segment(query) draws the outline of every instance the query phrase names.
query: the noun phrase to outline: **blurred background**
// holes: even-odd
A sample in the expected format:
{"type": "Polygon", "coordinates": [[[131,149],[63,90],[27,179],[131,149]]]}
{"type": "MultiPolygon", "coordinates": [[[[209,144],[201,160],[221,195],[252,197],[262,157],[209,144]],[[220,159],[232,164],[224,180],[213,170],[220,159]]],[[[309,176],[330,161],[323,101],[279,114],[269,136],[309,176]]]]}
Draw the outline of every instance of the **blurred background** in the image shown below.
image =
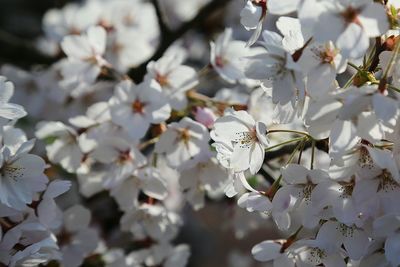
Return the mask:
{"type": "MultiPolygon", "coordinates": [[[[256,263],[251,256],[251,247],[265,239],[279,238],[280,234],[266,216],[250,213],[238,207],[235,199],[223,199],[217,200],[208,199],[204,208],[195,212],[190,206],[183,207],[183,216],[184,224],[176,240],[176,244],[185,243],[190,245],[192,254],[189,263],[190,267],[219,267],[223,266],[238,267],[267,266],[256,263]]],[[[42,18],[47,11],[54,8],[61,8],[70,3],[80,1],[66,0],[0,0],[0,66],[15,65],[27,70],[38,64],[46,66],[56,61],[57,55],[48,55],[46,49],[40,48],[40,40],[43,36],[42,18]]],[[[227,5],[209,13],[207,18],[197,27],[184,36],[183,40],[189,52],[188,63],[198,69],[207,64],[209,55],[209,42],[226,27],[233,27],[235,38],[245,40],[249,35],[239,23],[239,13],[244,4],[244,0],[231,0],[227,5]]],[[[95,223],[98,223],[100,228],[107,230],[118,224],[120,214],[114,201],[105,193],[98,194],[90,198],[86,199],[79,195],[75,178],[57,169],[53,175],[69,179],[75,183],[74,189],[60,199],[61,205],[65,206],[82,201],[92,210],[95,223]]],[[[169,26],[172,30],[195,16],[200,8],[207,4],[210,0],[160,0],[159,3],[168,19],[169,26]]],[[[116,235],[110,238],[109,246],[120,246],[131,241],[124,235],[116,235]]],[[[216,89],[213,82],[213,88],[208,88],[206,83],[202,89],[208,94],[213,94],[217,90],[227,86],[221,82],[216,89]]],[[[43,118],[49,115],[49,119],[63,119],[55,114],[42,114],[43,118]]],[[[86,103],[81,110],[75,108],[72,112],[81,113],[90,103],[86,103]]],[[[34,103],[34,98],[29,98],[29,104],[24,104],[29,109],[34,103]]],[[[15,86],[17,91],[22,87],[15,86]]],[[[275,19],[271,16],[266,23],[270,20],[275,19]]],[[[71,111],[61,110],[62,113],[71,111]]],[[[20,103],[16,98],[15,103],[20,103]]]]}

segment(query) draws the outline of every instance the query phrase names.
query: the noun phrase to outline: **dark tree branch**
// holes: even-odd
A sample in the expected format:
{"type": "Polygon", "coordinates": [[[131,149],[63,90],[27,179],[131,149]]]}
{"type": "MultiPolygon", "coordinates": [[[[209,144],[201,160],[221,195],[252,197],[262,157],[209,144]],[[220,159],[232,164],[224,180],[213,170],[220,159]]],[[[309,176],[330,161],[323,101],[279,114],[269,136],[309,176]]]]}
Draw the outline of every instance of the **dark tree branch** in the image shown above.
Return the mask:
{"type": "Polygon", "coordinates": [[[30,40],[26,40],[12,35],[7,32],[0,30],[0,63],[5,63],[9,62],[15,65],[22,67],[28,68],[34,64],[38,64],[49,65],[57,61],[59,59],[57,58],[46,55],[42,53],[32,44],[30,40]]]}
{"type": "Polygon", "coordinates": [[[379,55],[384,51],[384,47],[381,42],[381,37],[377,37],[376,39],[375,37],[375,50],[373,58],[371,64],[368,69],[369,72],[374,72],[376,69],[379,63],[379,55]]]}
{"type": "MultiPolygon", "coordinates": [[[[211,0],[207,5],[203,7],[193,19],[185,23],[176,30],[172,31],[167,30],[167,34],[161,32],[161,39],[158,47],[156,51],[152,57],[147,61],[135,68],[129,69],[128,76],[138,83],[142,81],[146,73],[146,67],[149,62],[156,60],[162,57],[165,52],[173,43],[179,39],[186,33],[190,30],[198,27],[205,21],[216,11],[226,6],[231,0],[211,0]]],[[[162,18],[162,13],[158,4],[155,5],[157,13],[159,17],[160,28],[165,27],[164,22],[162,18]]]]}
{"type": "MultiPolygon", "coordinates": [[[[164,12],[163,14],[162,8],[159,3],[160,0],[151,0],[151,1],[154,6],[156,13],[160,30],[160,34],[163,35],[167,35],[171,33],[171,31],[168,26],[166,22],[164,12]]],[[[163,37],[160,38],[163,39],[163,37]]]]}

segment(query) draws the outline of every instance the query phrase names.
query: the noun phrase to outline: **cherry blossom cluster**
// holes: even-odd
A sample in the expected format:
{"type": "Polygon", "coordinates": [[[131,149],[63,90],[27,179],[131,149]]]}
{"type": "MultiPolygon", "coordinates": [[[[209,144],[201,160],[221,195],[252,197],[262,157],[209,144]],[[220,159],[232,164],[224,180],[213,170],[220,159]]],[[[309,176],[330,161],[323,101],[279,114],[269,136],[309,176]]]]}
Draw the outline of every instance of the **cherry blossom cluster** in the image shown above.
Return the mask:
{"type": "Polygon", "coordinates": [[[54,64],[26,71],[10,65],[2,65],[0,72],[16,84],[15,104],[9,103],[14,91],[13,84],[0,75],[0,130],[1,142],[0,215],[0,266],[56,266],[77,267],[87,263],[110,267],[184,267],[190,259],[190,246],[176,241],[185,220],[185,204],[196,211],[205,207],[208,202],[229,203],[229,214],[220,223],[232,227],[237,238],[245,238],[250,231],[275,224],[281,239],[267,240],[253,246],[251,253],[255,260],[270,263],[277,267],[296,266],[400,266],[400,110],[400,0],[249,0],[236,2],[227,7],[223,22],[227,27],[209,40],[193,33],[169,45],[165,53],[157,54],[167,35],[197,15],[194,11],[210,2],[202,0],[185,1],[89,0],[80,4],[71,4],[47,12],[43,19],[44,36],[36,43],[39,50],[55,58],[54,64]],[[87,203],[100,196],[115,204],[114,225],[104,230],[106,223],[93,216],[87,203]],[[30,153],[34,144],[21,129],[13,127],[18,124],[41,142],[43,158],[30,153]],[[78,196],[73,206],[56,199],[74,187],[78,196]],[[119,245],[116,236],[128,236],[128,245],[119,245]],[[145,73],[141,76],[136,71],[145,66],[145,73]]]}
{"type": "Polygon", "coordinates": [[[256,121],[246,112],[229,110],[215,122],[213,133],[214,145],[226,167],[236,172],[258,173],[264,162],[264,151],[269,149],[268,137],[277,133],[291,132],[300,139],[292,139],[299,144],[281,169],[280,175],[268,190],[262,191],[247,187],[249,191],[239,198],[238,204],[250,212],[267,212],[280,229],[289,233],[286,239],[263,241],[252,248],[252,254],[258,261],[273,261],[276,266],[398,266],[400,262],[399,251],[400,237],[398,216],[400,212],[397,204],[400,196],[399,155],[399,94],[397,70],[400,62],[400,47],[398,23],[399,1],[321,1],[307,0],[298,1],[248,1],[241,13],[241,21],[245,28],[254,32],[247,45],[252,45],[260,38],[259,44],[262,50],[248,57],[244,73],[246,77],[259,80],[267,95],[271,96],[278,112],[277,122],[283,124],[298,118],[303,121],[303,127],[295,130],[271,129],[261,121],[256,121]],[[315,163],[317,141],[326,143],[329,162],[327,168],[318,168],[315,163]],[[262,22],[269,13],[279,16],[275,25],[279,32],[264,30],[262,22]],[[307,141],[311,143],[311,161],[309,167],[301,163],[302,152],[307,141]],[[341,76],[348,66],[355,68],[355,73],[349,78],[341,76]],[[297,14],[287,18],[286,14],[297,14]]]}
{"type": "Polygon", "coordinates": [[[52,260],[62,262],[64,266],[76,266],[81,263],[85,257],[98,246],[98,233],[93,229],[89,228],[90,218],[90,211],[80,205],[74,205],[63,211],[56,203],[56,199],[70,189],[70,181],[55,179],[49,179],[45,173],[48,166],[42,158],[31,153],[35,143],[34,139],[28,140],[24,131],[16,127],[17,121],[27,115],[23,107],[9,102],[14,92],[14,85],[5,76],[0,76],[0,96],[1,100],[0,109],[1,127],[0,125],[1,147],[0,210],[0,266],[36,266],[47,263],[52,260]]]}

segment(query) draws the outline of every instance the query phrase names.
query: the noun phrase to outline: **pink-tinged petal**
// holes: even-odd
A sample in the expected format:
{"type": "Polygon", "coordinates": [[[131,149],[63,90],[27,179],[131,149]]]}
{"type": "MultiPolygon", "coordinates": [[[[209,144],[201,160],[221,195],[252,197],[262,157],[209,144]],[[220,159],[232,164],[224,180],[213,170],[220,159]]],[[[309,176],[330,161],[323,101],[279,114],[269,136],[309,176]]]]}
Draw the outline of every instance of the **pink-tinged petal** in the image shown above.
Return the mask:
{"type": "Polygon", "coordinates": [[[389,28],[389,21],[388,17],[387,12],[382,4],[373,2],[367,5],[362,11],[359,15],[359,20],[363,27],[369,37],[376,37],[381,35],[385,33],[389,28]]]}
{"type": "Polygon", "coordinates": [[[325,267],[346,267],[346,264],[344,260],[341,255],[337,254],[331,254],[333,255],[328,255],[324,260],[323,258],[323,263],[325,267]]]}
{"type": "Polygon", "coordinates": [[[88,39],[91,45],[94,49],[94,53],[102,55],[105,51],[106,41],[106,31],[101,27],[98,26],[94,27],[90,27],[87,32],[88,39]]]}
{"type": "Polygon", "coordinates": [[[307,177],[309,170],[302,166],[303,165],[293,164],[289,164],[281,170],[283,179],[288,183],[291,184],[304,184],[308,182],[307,177]]]}
{"type": "Polygon", "coordinates": [[[341,34],[336,43],[337,47],[341,49],[341,53],[346,57],[348,57],[356,59],[362,57],[367,50],[369,46],[369,37],[361,26],[354,23],[350,23],[342,34],[341,34]]]}
{"type": "Polygon", "coordinates": [[[340,223],[331,221],[328,221],[322,225],[318,232],[317,237],[318,240],[323,243],[327,246],[333,246],[332,249],[338,248],[342,245],[344,238],[340,231],[340,223]]]}
{"type": "Polygon", "coordinates": [[[334,67],[330,64],[321,64],[310,72],[307,79],[307,90],[312,98],[317,98],[326,95],[331,87],[333,82],[335,81],[336,75],[336,71],[334,67]]]}
{"type": "Polygon", "coordinates": [[[254,174],[256,174],[261,168],[264,162],[264,158],[265,154],[264,146],[258,143],[255,143],[252,147],[250,151],[251,155],[250,156],[250,164],[249,168],[251,173],[254,174]]]}
{"type": "Polygon", "coordinates": [[[256,132],[258,141],[262,146],[267,147],[269,143],[268,139],[266,135],[267,131],[267,126],[262,122],[257,122],[256,125],[256,132]]]}
{"type": "Polygon", "coordinates": [[[262,8],[253,4],[252,1],[247,1],[245,7],[241,10],[240,15],[241,19],[240,20],[241,24],[248,30],[255,29],[257,26],[259,22],[262,15],[262,8]]]}
{"type": "Polygon", "coordinates": [[[385,243],[385,248],[384,246],[385,251],[385,255],[387,259],[393,266],[397,266],[400,265],[400,259],[399,254],[400,256],[400,234],[397,233],[388,237],[385,243]]]}
{"type": "Polygon", "coordinates": [[[68,231],[73,232],[78,231],[85,228],[89,225],[91,219],[91,215],[89,210],[80,205],[76,205],[71,207],[64,212],[64,216],[65,226],[68,231]]]}
{"type": "Polygon", "coordinates": [[[369,239],[367,235],[364,231],[356,229],[355,229],[350,233],[353,233],[349,236],[346,236],[343,243],[346,250],[351,260],[357,260],[361,259],[365,255],[370,244],[370,243],[369,239]]]}
{"type": "Polygon", "coordinates": [[[269,0],[267,6],[268,4],[268,11],[272,14],[281,15],[288,14],[292,12],[296,11],[297,8],[300,2],[300,0],[283,1],[279,0],[269,0]]]}
{"type": "Polygon", "coordinates": [[[387,122],[394,118],[398,112],[399,107],[399,103],[396,100],[378,93],[373,95],[372,100],[373,107],[375,112],[376,116],[384,122],[387,122]]]}
{"type": "Polygon", "coordinates": [[[257,211],[262,212],[267,212],[271,210],[272,208],[272,204],[270,200],[265,196],[257,192],[252,192],[247,194],[246,193],[246,198],[244,199],[243,200],[241,196],[241,201],[238,201],[238,205],[241,205],[241,207],[245,207],[249,212],[257,211]]]}
{"type": "Polygon", "coordinates": [[[275,242],[271,240],[267,240],[269,241],[264,241],[254,246],[251,251],[252,254],[257,261],[261,261],[264,262],[273,260],[278,257],[279,257],[281,253],[280,252],[282,246],[278,243],[275,242]]]}
{"type": "Polygon", "coordinates": [[[356,145],[358,141],[358,139],[356,135],[356,131],[355,127],[351,121],[348,121],[336,120],[333,125],[330,136],[330,145],[333,153],[342,153],[346,151],[348,151],[356,145]]]}
{"type": "MultiPolygon", "coordinates": [[[[329,12],[324,12],[318,17],[318,21],[315,23],[314,34],[316,41],[323,43],[329,41],[335,42],[343,32],[345,29],[345,23],[343,19],[335,13],[329,12]]],[[[318,8],[318,4],[317,5],[318,8]]]]}
{"type": "Polygon", "coordinates": [[[59,196],[63,194],[69,190],[71,186],[71,182],[69,181],[53,180],[55,181],[50,182],[43,196],[43,198],[54,198],[59,196]]]}
{"type": "Polygon", "coordinates": [[[82,36],[66,36],[61,43],[61,47],[65,54],[69,57],[77,59],[82,60],[89,58],[92,56],[92,51],[89,43],[86,37],[82,36]]]}

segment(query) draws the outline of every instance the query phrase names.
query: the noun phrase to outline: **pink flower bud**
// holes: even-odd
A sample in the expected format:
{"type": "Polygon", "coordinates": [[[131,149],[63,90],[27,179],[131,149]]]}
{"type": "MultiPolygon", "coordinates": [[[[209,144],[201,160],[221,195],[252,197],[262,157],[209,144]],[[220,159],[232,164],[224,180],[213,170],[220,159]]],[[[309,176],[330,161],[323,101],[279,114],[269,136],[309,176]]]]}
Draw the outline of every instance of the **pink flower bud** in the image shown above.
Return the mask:
{"type": "Polygon", "coordinates": [[[216,121],[216,116],[211,109],[207,108],[200,107],[196,107],[195,114],[195,120],[202,124],[208,128],[210,128],[213,126],[215,119],[216,121]]]}

